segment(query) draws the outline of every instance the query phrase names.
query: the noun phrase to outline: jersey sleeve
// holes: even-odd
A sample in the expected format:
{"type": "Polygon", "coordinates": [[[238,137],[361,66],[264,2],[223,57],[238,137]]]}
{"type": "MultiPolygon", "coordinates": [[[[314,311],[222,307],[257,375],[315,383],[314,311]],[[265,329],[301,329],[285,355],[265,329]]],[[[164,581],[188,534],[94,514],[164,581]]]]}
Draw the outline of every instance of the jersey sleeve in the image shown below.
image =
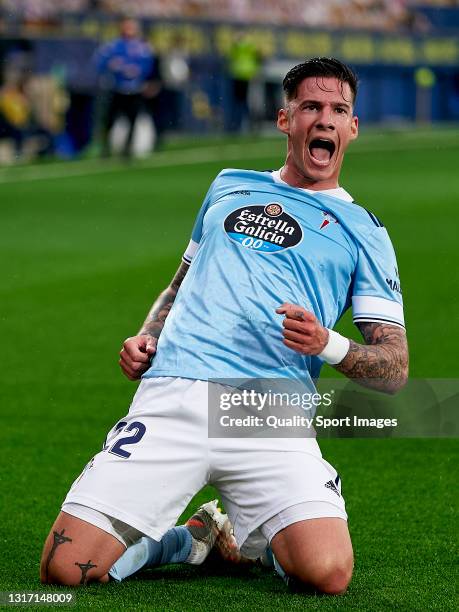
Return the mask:
{"type": "Polygon", "coordinates": [[[215,184],[215,180],[211,185],[207,193],[196,218],[192,231],[191,238],[185,252],[182,257],[182,260],[189,265],[190,265],[199,245],[202,236],[203,228],[203,223],[204,217],[212,201],[213,193],[213,189],[215,184]]]}
{"type": "Polygon", "coordinates": [[[403,303],[397,264],[395,253],[386,229],[381,226],[376,229],[366,238],[365,242],[359,245],[358,258],[353,280],[352,301],[353,319],[354,323],[363,322],[376,322],[381,321],[404,327],[404,320],[403,303]]]}

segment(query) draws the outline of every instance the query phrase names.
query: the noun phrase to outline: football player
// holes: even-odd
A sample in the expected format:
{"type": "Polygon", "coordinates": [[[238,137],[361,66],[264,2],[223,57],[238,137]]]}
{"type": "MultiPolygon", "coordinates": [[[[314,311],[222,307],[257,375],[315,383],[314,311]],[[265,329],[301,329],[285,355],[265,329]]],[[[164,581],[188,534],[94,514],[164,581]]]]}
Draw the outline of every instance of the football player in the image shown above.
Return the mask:
{"type": "MultiPolygon", "coordinates": [[[[315,438],[233,437],[213,438],[208,435],[209,393],[228,379],[278,379],[299,382],[312,391],[324,361],[348,377],[384,392],[394,393],[407,382],[408,353],[396,259],[387,231],[377,217],[356,202],[338,182],[345,152],[358,133],[358,118],[353,111],[358,83],[352,69],[333,58],[313,58],[290,69],[283,82],[285,101],[278,114],[277,126],[287,139],[287,156],[281,168],[272,172],[226,169],[217,176],[206,195],[181,264],[169,287],[158,297],[139,333],[125,341],[119,359],[124,374],[133,381],[143,377],[127,416],[113,427],[103,448],[71,488],[44,547],[42,566],[43,581],[68,585],[109,579],[124,551],[144,537],[152,549],[150,566],[168,560],[189,561],[194,543],[186,533],[170,535],[177,520],[194,494],[209,482],[219,490],[241,554],[255,560],[269,549],[278,574],[321,593],[338,594],[346,590],[353,572],[353,554],[340,478],[335,469],[323,458],[315,438]],[[332,328],[350,306],[364,342],[360,344],[335,332],[332,328]]],[[[222,520],[208,507],[203,511],[215,524],[208,529],[214,533],[222,529],[222,520]]]]}

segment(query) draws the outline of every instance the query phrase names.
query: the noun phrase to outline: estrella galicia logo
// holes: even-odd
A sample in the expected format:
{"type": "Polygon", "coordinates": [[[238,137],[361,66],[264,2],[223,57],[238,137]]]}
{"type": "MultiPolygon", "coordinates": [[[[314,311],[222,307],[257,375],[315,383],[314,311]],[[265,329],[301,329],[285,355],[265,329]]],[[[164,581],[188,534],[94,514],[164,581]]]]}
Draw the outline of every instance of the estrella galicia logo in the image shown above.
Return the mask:
{"type": "Polygon", "coordinates": [[[247,248],[265,253],[275,253],[296,246],[303,239],[303,233],[300,225],[293,217],[283,211],[283,207],[278,202],[273,202],[266,205],[250,205],[231,212],[224,221],[224,228],[230,239],[247,248]]]}

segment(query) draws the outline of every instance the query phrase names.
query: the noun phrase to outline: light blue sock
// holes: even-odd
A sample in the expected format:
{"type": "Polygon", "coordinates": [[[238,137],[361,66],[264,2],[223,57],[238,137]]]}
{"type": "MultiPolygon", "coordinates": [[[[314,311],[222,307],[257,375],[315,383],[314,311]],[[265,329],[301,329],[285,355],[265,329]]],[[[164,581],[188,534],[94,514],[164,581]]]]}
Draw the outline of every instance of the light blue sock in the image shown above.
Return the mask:
{"type": "Polygon", "coordinates": [[[260,559],[262,566],[267,567],[274,568],[274,556],[272,550],[270,546],[267,546],[267,547],[263,553],[260,557],[260,559]]]}
{"type": "Polygon", "coordinates": [[[170,529],[159,542],[148,537],[143,537],[137,542],[129,547],[126,551],[116,562],[109,571],[109,575],[116,581],[120,581],[142,569],[170,563],[182,563],[186,561],[191,551],[192,545],[192,537],[190,532],[184,525],[170,529]]]}
{"type": "Polygon", "coordinates": [[[285,572],[274,555],[271,550],[272,559],[274,564],[274,567],[277,573],[283,580],[288,586],[289,584],[291,579],[290,578],[285,572]]]}
{"type": "Polygon", "coordinates": [[[287,575],[282,567],[279,563],[274,554],[270,546],[268,546],[260,558],[261,564],[265,567],[269,567],[275,569],[276,573],[282,578],[288,586],[290,579],[287,575]]]}

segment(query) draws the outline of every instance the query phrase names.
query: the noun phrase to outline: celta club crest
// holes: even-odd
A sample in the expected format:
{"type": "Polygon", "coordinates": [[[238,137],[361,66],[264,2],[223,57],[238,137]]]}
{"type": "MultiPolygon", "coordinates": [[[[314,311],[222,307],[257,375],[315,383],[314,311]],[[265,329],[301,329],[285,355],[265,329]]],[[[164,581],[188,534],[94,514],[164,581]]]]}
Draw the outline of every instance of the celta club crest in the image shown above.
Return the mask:
{"type": "Polygon", "coordinates": [[[330,213],[323,211],[322,210],[322,214],[324,218],[321,225],[319,229],[321,230],[323,229],[331,223],[339,224],[339,223],[335,217],[330,213]]]}
{"type": "Polygon", "coordinates": [[[281,205],[277,203],[274,202],[267,205],[264,210],[266,214],[270,216],[271,217],[276,217],[282,214],[283,210],[281,205]]]}

